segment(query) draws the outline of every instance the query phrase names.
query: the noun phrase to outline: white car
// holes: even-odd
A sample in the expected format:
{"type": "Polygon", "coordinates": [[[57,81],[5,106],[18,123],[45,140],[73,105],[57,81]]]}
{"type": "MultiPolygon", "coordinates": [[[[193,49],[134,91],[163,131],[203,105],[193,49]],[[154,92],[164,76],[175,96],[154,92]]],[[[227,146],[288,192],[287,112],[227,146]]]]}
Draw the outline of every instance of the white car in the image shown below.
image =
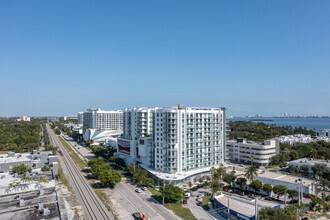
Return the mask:
{"type": "Polygon", "coordinates": [[[185,196],[186,200],[187,199],[192,195],[190,193],[186,193],[185,196]]]}
{"type": "Polygon", "coordinates": [[[144,191],[145,191],[149,188],[145,187],[140,188],[144,191]]]}
{"type": "Polygon", "coordinates": [[[142,191],[142,190],[138,188],[139,189],[134,190],[138,193],[141,193],[142,191]]]}
{"type": "Polygon", "coordinates": [[[205,194],[203,193],[201,193],[196,197],[201,198],[205,196],[205,194]]]}
{"type": "Polygon", "coordinates": [[[242,164],[238,165],[241,167],[244,167],[244,165],[242,164]]]}

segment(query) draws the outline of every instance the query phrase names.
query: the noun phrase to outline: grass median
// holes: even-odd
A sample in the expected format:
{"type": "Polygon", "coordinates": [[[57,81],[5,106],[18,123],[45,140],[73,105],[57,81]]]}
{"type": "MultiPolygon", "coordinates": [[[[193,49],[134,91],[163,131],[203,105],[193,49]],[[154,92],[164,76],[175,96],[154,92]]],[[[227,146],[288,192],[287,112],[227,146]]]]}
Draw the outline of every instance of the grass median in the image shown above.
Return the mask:
{"type": "Polygon", "coordinates": [[[210,209],[208,205],[209,197],[210,196],[204,196],[202,202],[203,208],[207,211],[210,209]]]}
{"type": "Polygon", "coordinates": [[[87,165],[86,162],[81,159],[78,154],[76,154],[69,144],[60,137],[58,137],[60,140],[63,146],[64,146],[71,157],[78,166],[81,169],[85,169],[87,165]]]}
{"type": "MultiPolygon", "coordinates": [[[[174,211],[175,214],[185,220],[197,220],[197,219],[192,213],[189,208],[186,208],[182,206],[181,202],[178,202],[174,203],[165,203],[165,207],[173,211],[174,211]]],[[[158,191],[155,189],[151,187],[149,187],[149,191],[152,193],[152,197],[158,201],[158,202],[162,203],[162,194],[158,191]]]]}

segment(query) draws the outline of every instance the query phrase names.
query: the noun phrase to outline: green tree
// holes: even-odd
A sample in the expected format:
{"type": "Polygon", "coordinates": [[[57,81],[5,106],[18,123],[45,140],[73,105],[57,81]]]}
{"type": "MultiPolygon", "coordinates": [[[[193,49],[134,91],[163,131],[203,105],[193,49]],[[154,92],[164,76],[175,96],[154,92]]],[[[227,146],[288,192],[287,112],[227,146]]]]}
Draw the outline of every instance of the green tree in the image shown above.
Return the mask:
{"type": "Polygon", "coordinates": [[[40,183],[47,183],[48,185],[49,181],[48,179],[44,177],[40,177],[39,180],[40,183]]]}
{"type": "Polygon", "coordinates": [[[225,173],[223,177],[223,181],[230,185],[232,185],[232,184],[236,179],[235,173],[233,172],[229,173],[225,173]]]}
{"type": "Polygon", "coordinates": [[[282,185],[277,185],[273,187],[273,192],[277,195],[277,199],[279,199],[279,197],[286,194],[287,192],[287,187],[282,185]]]}
{"type": "Polygon", "coordinates": [[[112,188],[113,188],[115,184],[120,182],[122,177],[122,176],[119,171],[113,171],[110,169],[106,170],[105,170],[100,173],[99,176],[100,181],[103,186],[108,186],[112,188]]]}
{"type": "Polygon", "coordinates": [[[243,177],[241,177],[236,180],[236,184],[238,184],[243,191],[243,186],[246,185],[247,181],[247,179],[243,177]]]}
{"type": "Polygon", "coordinates": [[[137,168],[135,171],[134,175],[133,173],[133,178],[137,184],[141,185],[148,186],[152,184],[153,184],[154,180],[152,178],[148,177],[148,171],[140,168],[137,168]]]}
{"type": "Polygon", "coordinates": [[[45,165],[41,168],[41,171],[49,171],[51,168],[51,166],[47,164],[45,165]]]}
{"type": "Polygon", "coordinates": [[[302,166],[301,166],[299,170],[301,170],[299,171],[307,175],[308,173],[309,175],[309,167],[305,165],[304,165],[302,166]]]}
{"type": "Polygon", "coordinates": [[[257,171],[259,170],[254,166],[252,165],[246,168],[245,178],[246,176],[247,180],[251,181],[254,181],[258,175],[257,171]]]}
{"type": "Polygon", "coordinates": [[[257,191],[262,188],[263,184],[258,180],[256,180],[252,181],[249,185],[250,187],[254,189],[254,193],[256,194],[256,190],[257,191]]]}
{"type": "Polygon", "coordinates": [[[288,197],[291,201],[296,198],[298,197],[298,192],[295,190],[287,190],[288,196],[288,197]]]}
{"type": "Polygon", "coordinates": [[[23,164],[18,165],[14,166],[10,172],[10,174],[14,174],[15,173],[19,174],[23,174],[27,172],[31,173],[32,172],[32,168],[27,165],[23,164]]]}
{"type": "Polygon", "coordinates": [[[318,175],[320,177],[324,175],[327,171],[327,165],[325,164],[316,163],[312,168],[314,175],[318,175]]]}
{"type": "Polygon", "coordinates": [[[298,219],[298,211],[297,207],[293,205],[290,205],[284,208],[279,208],[275,209],[269,208],[263,208],[259,213],[259,219],[262,220],[287,220],[298,219]]]}
{"type": "Polygon", "coordinates": [[[323,212],[327,212],[328,208],[328,207],[327,203],[320,198],[314,196],[314,197],[311,198],[311,202],[309,204],[309,209],[313,211],[323,212]]]}
{"type": "Polygon", "coordinates": [[[169,184],[164,187],[160,187],[159,192],[164,195],[165,201],[166,202],[168,202],[173,203],[181,200],[184,196],[184,191],[180,188],[176,186],[169,184]]]}
{"type": "Polygon", "coordinates": [[[56,128],[58,129],[55,129],[55,133],[56,135],[60,135],[61,133],[60,129],[56,128]]]}
{"type": "Polygon", "coordinates": [[[267,193],[268,193],[268,196],[272,191],[272,186],[269,184],[264,184],[262,189],[267,193]]]}

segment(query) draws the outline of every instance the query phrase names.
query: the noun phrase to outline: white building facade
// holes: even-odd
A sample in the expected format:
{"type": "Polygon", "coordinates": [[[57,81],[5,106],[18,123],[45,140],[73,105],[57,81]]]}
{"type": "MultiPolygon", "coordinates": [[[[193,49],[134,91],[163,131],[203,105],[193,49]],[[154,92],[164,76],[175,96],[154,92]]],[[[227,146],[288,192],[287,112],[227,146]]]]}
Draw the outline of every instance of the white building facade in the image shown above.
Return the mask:
{"type": "Polygon", "coordinates": [[[121,111],[104,111],[100,109],[87,109],[82,115],[83,126],[83,130],[84,132],[88,129],[92,129],[111,130],[117,130],[122,131],[123,127],[123,112],[121,111]]]}
{"type": "Polygon", "coordinates": [[[200,170],[209,170],[212,166],[216,167],[224,163],[225,155],[226,131],[226,108],[201,108],[185,107],[179,104],[178,107],[164,108],[144,108],[126,109],[124,113],[124,133],[123,138],[118,138],[118,155],[122,156],[128,163],[138,162],[146,169],[156,170],[163,173],[173,174],[178,173],[185,173],[188,177],[190,172],[196,174],[200,170]]]}
{"type": "Polygon", "coordinates": [[[325,129],[321,131],[317,131],[316,134],[317,137],[330,137],[330,129],[325,129]]]}
{"type": "Polygon", "coordinates": [[[85,112],[78,112],[77,117],[77,125],[83,125],[83,113],[85,112]]]}
{"type": "Polygon", "coordinates": [[[232,162],[249,164],[251,161],[251,156],[253,156],[253,164],[258,167],[263,166],[268,166],[271,161],[271,157],[272,157],[279,153],[279,141],[274,139],[270,140],[267,140],[262,143],[250,142],[242,138],[235,140],[227,140],[227,158],[231,160],[232,162]]]}

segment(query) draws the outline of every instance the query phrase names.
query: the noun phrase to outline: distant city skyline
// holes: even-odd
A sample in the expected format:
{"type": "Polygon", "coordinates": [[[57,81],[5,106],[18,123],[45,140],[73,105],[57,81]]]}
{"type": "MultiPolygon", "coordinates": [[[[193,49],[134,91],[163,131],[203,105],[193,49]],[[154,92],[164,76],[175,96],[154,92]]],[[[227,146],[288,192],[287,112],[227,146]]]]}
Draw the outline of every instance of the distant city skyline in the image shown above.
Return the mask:
{"type": "Polygon", "coordinates": [[[330,1],[320,1],[314,2],[305,0],[287,1],[190,1],[109,1],[103,2],[59,1],[53,2],[36,0],[33,5],[27,1],[0,1],[0,81],[0,116],[28,116],[69,115],[93,107],[109,110],[115,110],[133,107],[154,107],[175,106],[180,103],[188,106],[229,107],[228,114],[233,116],[262,114],[270,116],[288,114],[330,116],[330,40],[330,15],[330,1]]]}

